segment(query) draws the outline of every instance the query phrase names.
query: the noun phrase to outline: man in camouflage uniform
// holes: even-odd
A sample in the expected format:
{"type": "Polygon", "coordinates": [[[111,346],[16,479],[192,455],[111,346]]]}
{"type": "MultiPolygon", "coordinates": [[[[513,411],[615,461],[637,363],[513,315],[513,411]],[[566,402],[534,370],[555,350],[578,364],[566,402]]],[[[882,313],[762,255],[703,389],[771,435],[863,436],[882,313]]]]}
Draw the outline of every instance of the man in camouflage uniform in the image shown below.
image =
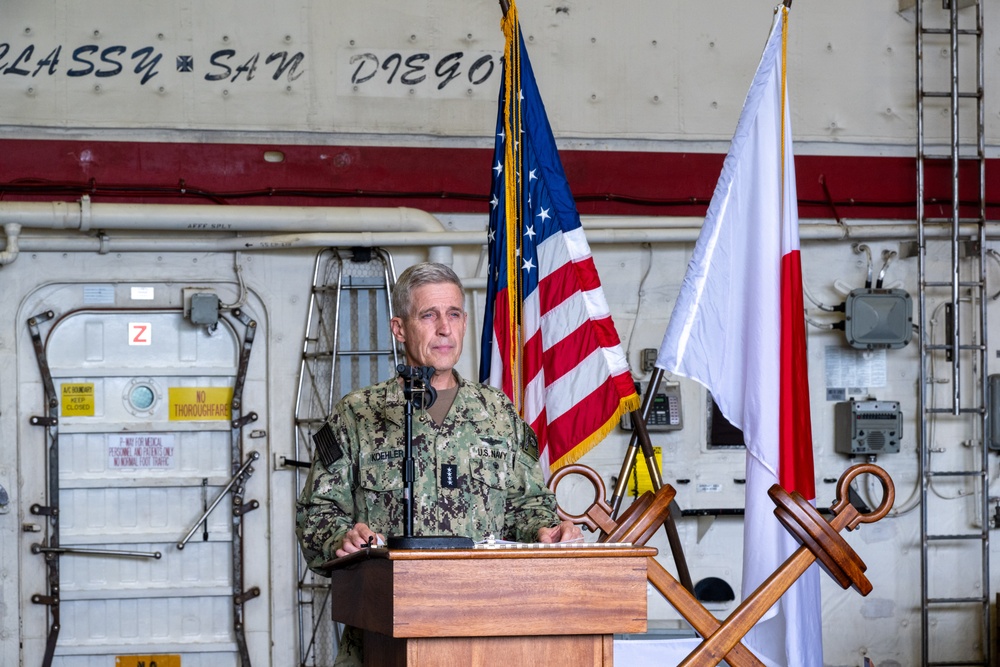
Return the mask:
{"type": "MultiPolygon", "coordinates": [[[[390,324],[393,336],[404,345],[408,365],[434,367],[431,383],[438,397],[430,409],[415,411],[412,428],[415,473],[413,535],[463,535],[479,541],[489,536],[520,541],[558,542],[582,538],[578,527],[557,518],[554,495],[545,487],[540,469],[536,436],[503,394],[495,389],[465,380],[453,369],[461,355],[467,320],[462,286],[456,274],[445,265],[425,263],[408,268],[400,277],[392,293],[394,316],[390,324]]],[[[363,548],[369,540],[404,534],[403,472],[405,399],[400,379],[394,378],[344,396],[315,439],[317,453],[297,506],[297,534],[308,565],[315,569],[325,562],[363,548]]],[[[335,665],[359,665],[362,661],[360,631],[346,627],[335,665]]]]}

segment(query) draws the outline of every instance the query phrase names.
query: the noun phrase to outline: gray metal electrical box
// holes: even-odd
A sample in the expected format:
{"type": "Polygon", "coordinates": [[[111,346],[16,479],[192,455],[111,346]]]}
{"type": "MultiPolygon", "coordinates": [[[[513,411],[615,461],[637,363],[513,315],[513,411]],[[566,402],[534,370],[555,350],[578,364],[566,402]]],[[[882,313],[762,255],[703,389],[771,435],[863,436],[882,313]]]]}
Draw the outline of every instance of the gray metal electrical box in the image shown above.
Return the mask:
{"type": "Polygon", "coordinates": [[[989,429],[988,446],[990,450],[1000,450],[1000,375],[996,374],[992,374],[988,376],[988,415],[989,429]]]}
{"type": "Polygon", "coordinates": [[[899,452],[903,425],[899,402],[870,400],[866,401],[852,401],[835,403],[835,448],[837,452],[849,455],[873,455],[899,452]]]}
{"type": "Polygon", "coordinates": [[[217,324],[219,316],[220,301],[218,295],[208,292],[201,292],[192,294],[190,304],[190,319],[192,323],[212,325],[217,324]]]}
{"type": "Polygon", "coordinates": [[[853,290],[848,296],[845,306],[845,333],[849,346],[860,349],[895,349],[905,347],[910,340],[912,333],[912,299],[906,291],[898,289],[882,289],[863,288],[853,290]]]}

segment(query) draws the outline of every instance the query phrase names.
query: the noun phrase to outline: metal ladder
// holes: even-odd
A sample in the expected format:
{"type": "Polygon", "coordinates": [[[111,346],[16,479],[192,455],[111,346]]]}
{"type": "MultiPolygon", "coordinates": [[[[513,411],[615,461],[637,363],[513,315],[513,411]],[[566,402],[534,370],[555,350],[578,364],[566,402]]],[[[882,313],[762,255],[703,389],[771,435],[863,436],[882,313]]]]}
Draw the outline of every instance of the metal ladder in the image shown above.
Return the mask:
{"type": "MultiPolygon", "coordinates": [[[[305,478],[303,470],[313,458],[312,435],[321,427],[342,395],[392,376],[398,361],[398,353],[389,329],[392,313],[390,293],[395,281],[395,271],[391,255],[385,250],[375,248],[327,249],[320,250],[316,257],[295,408],[295,461],[285,463],[296,468],[296,490],[300,492],[305,478]],[[340,327],[342,319],[350,326],[340,327]]],[[[298,606],[301,667],[327,667],[333,664],[339,639],[339,629],[330,616],[331,595],[328,580],[308,570],[300,554],[298,560],[298,606]]]]}
{"type": "Polygon", "coordinates": [[[987,367],[986,250],[983,11],[982,0],[915,0],[917,87],[917,201],[920,333],[920,446],[919,469],[921,489],[921,620],[923,665],[991,665],[989,551],[987,367]]]}

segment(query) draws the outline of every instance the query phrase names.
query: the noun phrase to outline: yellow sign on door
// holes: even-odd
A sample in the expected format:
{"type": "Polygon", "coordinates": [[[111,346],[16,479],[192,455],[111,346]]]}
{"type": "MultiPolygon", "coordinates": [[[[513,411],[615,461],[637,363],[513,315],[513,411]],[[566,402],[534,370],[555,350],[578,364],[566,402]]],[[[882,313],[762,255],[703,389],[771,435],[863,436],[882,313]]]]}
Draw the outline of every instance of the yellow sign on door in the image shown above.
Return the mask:
{"type": "Polygon", "coordinates": [[[116,657],[116,663],[115,667],[181,667],[181,659],[180,655],[125,655],[116,657]]]}
{"type": "Polygon", "coordinates": [[[169,405],[169,420],[176,421],[231,420],[231,406],[233,391],[233,387],[170,387],[168,391],[169,405]]]}
{"type": "Polygon", "coordinates": [[[88,416],[95,416],[95,385],[92,381],[88,383],[63,383],[61,391],[61,416],[65,417],[88,416]]]}

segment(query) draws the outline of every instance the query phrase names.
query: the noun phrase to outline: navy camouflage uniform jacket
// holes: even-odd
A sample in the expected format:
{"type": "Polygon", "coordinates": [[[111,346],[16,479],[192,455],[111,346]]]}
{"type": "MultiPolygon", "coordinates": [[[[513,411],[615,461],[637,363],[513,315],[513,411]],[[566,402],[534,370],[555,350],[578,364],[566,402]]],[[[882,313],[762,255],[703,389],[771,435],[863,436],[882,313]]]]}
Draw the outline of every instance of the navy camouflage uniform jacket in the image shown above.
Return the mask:
{"type": "MultiPolygon", "coordinates": [[[[497,389],[465,380],[455,373],[459,386],[455,400],[440,427],[423,410],[414,410],[412,430],[415,471],[413,535],[461,535],[479,542],[491,534],[500,539],[534,542],[539,528],[559,524],[554,494],[545,487],[538,459],[538,445],[533,431],[517,414],[511,402],[497,389]]],[[[347,531],[358,521],[385,535],[403,535],[405,522],[403,473],[405,400],[400,384],[395,378],[344,396],[327,422],[331,432],[324,446],[317,445],[317,453],[297,504],[297,533],[307,563],[312,569],[333,558],[347,531]]]]}

